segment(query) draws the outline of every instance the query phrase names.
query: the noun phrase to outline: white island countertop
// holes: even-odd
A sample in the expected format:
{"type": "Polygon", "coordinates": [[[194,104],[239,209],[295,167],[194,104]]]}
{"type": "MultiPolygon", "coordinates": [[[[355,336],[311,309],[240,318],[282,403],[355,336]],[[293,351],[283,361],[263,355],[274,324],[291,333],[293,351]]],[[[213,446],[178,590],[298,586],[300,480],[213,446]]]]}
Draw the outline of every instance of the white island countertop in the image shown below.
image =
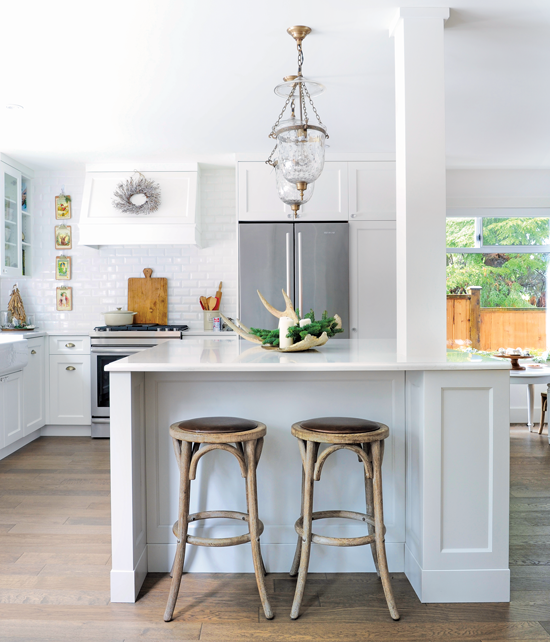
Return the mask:
{"type": "Polygon", "coordinates": [[[210,339],[190,339],[185,341],[168,341],[149,349],[111,363],[105,369],[111,372],[174,372],[275,371],[370,371],[457,370],[510,370],[510,364],[506,361],[480,355],[451,351],[447,352],[447,360],[442,362],[416,361],[399,361],[390,343],[384,350],[381,342],[335,339],[318,349],[297,353],[283,353],[266,349],[244,341],[217,341],[210,339]]]}

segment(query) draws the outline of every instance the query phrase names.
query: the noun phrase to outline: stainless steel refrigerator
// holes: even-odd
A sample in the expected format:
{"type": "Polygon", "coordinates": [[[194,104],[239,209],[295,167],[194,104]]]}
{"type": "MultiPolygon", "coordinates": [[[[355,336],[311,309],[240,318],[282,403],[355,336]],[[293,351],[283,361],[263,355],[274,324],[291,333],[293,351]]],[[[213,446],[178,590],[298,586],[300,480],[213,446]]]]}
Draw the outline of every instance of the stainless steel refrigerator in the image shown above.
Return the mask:
{"type": "Polygon", "coordinates": [[[344,332],[335,336],[349,339],[349,226],[347,222],[328,223],[239,223],[239,287],[240,295],[239,318],[249,327],[270,329],[277,327],[277,321],[265,308],[258,297],[257,290],[277,309],[283,310],[285,306],[281,290],[285,289],[293,301],[295,308],[299,308],[303,315],[312,309],[319,318],[325,309],[330,316],[339,314],[343,322],[344,332]]]}

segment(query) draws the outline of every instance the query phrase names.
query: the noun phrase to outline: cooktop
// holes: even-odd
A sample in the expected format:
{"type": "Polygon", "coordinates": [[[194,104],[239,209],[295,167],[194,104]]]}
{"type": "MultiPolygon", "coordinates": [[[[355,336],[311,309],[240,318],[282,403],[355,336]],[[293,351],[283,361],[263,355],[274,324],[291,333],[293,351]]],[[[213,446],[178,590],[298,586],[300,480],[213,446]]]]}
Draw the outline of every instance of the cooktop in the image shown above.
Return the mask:
{"type": "Polygon", "coordinates": [[[101,332],[142,331],[185,331],[190,328],[186,325],[172,325],[150,324],[130,324],[132,325],[104,326],[95,327],[93,331],[101,332]]]}

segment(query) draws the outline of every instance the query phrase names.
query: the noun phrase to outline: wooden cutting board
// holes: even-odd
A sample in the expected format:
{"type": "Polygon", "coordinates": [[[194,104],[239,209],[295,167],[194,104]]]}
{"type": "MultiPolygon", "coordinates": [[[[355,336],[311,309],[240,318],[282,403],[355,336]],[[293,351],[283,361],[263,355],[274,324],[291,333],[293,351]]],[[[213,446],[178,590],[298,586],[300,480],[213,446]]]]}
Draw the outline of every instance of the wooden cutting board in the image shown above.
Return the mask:
{"type": "Polygon", "coordinates": [[[146,267],[143,271],[145,278],[128,278],[128,310],[137,312],[134,318],[134,323],[155,323],[166,325],[168,316],[167,299],[168,301],[167,288],[167,278],[151,278],[153,270],[146,267]]]}

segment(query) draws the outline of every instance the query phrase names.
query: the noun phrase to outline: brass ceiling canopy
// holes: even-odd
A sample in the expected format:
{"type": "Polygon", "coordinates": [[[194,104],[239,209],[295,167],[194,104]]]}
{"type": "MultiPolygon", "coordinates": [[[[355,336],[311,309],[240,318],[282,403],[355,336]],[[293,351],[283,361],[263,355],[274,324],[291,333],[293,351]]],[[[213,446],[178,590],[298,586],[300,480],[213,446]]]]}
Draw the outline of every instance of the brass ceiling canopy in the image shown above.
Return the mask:
{"type": "Polygon", "coordinates": [[[305,38],[305,37],[311,33],[311,28],[306,26],[294,26],[288,28],[287,31],[296,41],[300,45],[305,38]]]}

